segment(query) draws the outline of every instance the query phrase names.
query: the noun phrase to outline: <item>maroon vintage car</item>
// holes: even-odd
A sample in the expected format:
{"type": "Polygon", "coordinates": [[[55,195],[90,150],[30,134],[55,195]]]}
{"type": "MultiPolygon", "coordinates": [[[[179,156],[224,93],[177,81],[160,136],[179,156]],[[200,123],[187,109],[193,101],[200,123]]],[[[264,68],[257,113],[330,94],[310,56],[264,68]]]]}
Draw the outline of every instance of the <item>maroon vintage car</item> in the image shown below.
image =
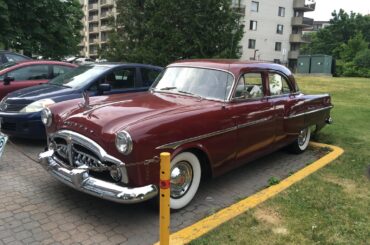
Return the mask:
{"type": "Polygon", "coordinates": [[[217,176],[259,157],[286,146],[295,152],[302,152],[307,148],[312,130],[318,130],[331,121],[330,110],[333,106],[329,95],[306,95],[299,91],[298,87],[290,71],[281,65],[262,63],[253,63],[230,60],[192,60],[173,63],[159,76],[150,91],[125,95],[102,96],[78,101],[63,102],[43,111],[43,120],[48,132],[48,151],[40,154],[40,160],[49,172],[62,182],[78,190],[106,199],[122,203],[133,203],[143,201],[157,196],[159,179],[159,154],[164,151],[172,153],[171,168],[171,209],[180,209],[187,205],[193,198],[197,191],[202,176],[217,176]]]}

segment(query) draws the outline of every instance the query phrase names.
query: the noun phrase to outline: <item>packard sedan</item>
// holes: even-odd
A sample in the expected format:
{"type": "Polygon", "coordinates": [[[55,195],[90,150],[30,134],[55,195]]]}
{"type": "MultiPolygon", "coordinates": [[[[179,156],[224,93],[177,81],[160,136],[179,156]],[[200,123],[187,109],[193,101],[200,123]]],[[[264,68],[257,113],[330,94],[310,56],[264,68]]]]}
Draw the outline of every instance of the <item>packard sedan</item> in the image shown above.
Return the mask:
{"type": "Polygon", "coordinates": [[[158,158],[161,152],[171,152],[170,205],[172,209],[182,209],[194,198],[203,177],[218,176],[239,166],[284,147],[290,148],[292,152],[300,153],[307,149],[311,134],[331,122],[330,111],[332,107],[330,96],[326,94],[316,95],[306,95],[300,91],[291,72],[281,65],[265,63],[253,63],[230,60],[190,60],[177,62],[168,66],[155,81],[149,91],[121,96],[110,95],[65,102],[53,105],[42,112],[42,121],[46,125],[48,136],[47,150],[39,155],[42,165],[58,180],[80,191],[105,199],[121,203],[135,203],[154,198],[158,195],[159,175],[159,163],[158,158]]]}

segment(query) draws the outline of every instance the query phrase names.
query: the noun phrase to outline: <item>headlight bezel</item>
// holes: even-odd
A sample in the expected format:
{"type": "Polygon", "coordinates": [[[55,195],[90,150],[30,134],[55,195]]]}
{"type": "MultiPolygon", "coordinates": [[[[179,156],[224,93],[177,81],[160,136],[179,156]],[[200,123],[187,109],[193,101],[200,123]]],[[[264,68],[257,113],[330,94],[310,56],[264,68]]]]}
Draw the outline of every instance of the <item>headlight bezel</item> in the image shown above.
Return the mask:
{"type": "Polygon", "coordinates": [[[39,112],[51,105],[55,104],[55,101],[51,99],[43,99],[32,102],[20,110],[21,113],[32,113],[39,112]]]}
{"type": "Polygon", "coordinates": [[[52,123],[53,119],[52,121],[52,113],[50,109],[46,107],[47,108],[44,108],[41,112],[41,120],[43,124],[47,127],[50,127],[52,123]]]}
{"type": "Polygon", "coordinates": [[[123,154],[125,155],[129,155],[132,152],[133,148],[133,143],[131,135],[126,131],[124,129],[116,134],[115,145],[118,151],[123,154]],[[122,145],[126,145],[125,147],[122,145]],[[122,142],[125,141],[126,143],[122,142]]]}

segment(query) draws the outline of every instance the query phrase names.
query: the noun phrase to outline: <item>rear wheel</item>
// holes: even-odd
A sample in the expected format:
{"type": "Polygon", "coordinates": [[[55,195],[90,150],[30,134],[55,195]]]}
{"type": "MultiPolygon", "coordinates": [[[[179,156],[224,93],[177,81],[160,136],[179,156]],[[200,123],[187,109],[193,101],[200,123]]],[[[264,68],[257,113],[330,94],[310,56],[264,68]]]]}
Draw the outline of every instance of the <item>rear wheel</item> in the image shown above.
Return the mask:
{"type": "Polygon", "coordinates": [[[171,186],[170,205],[171,209],[176,210],[180,209],[188,205],[195,195],[198,189],[200,183],[201,175],[201,167],[200,162],[197,156],[192,153],[188,152],[183,152],[176,156],[171,162],[171,179],[170,177],[171,186]]]}
{"type": "Polygon", "coordinates": [[[300,131],[300,132],[297,139],[289,146],[289,150],[294,153],[299,154],[304,152],[308,147],[311,135],[311,131],[309,127],[308,127],[304,129],[300,131]]]}

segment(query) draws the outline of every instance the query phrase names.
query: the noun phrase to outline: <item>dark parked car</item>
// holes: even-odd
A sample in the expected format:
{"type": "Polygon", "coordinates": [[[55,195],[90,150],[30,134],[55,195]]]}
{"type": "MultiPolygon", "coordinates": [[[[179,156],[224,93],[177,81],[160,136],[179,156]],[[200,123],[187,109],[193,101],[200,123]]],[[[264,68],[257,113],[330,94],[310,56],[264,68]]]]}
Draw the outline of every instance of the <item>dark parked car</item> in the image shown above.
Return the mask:
{"type": "Polygon", "coordinates": [[[17,62],[21,61],[32,60],[31,58],[11,51],[0,50],[0,65],[5,64],[3,63],[13,62],[17,62]]]}
{"type": "Polygon", "coordinates": [[[2,68],[0,65],[0,100],[4,98],[7,94],[13,91],[47,82],[51,79],[57,76],[65,73],[71,70],[76,67],[76,65],[64,62],[52,61],[42,61],[30,60],[32,61],[27,61],[9,62],[2,65],[2,68]]]}
{"type": "Polygon", "coordinates": [[[106,64],[98,64],[84,65],[77,68],[56,78],[45,84],[19,90],[10,94],[0,102],[1,131],[10,136],[39,139],[45,138],[45,128],[41,121],[40,115],[42,109],[55,103],[78,98],[86,91],[91,96],[143,91],[147,90],[163,68],[149,65],[137,64],[120,64],[108,63],[106,64]]]}
{"type": "Polygon", "coordinates": [[[62,182],[80,191],[102,198],[121,203],[134,203],[144,201],[157,196],[159,179],[159,153],[166,151],[171,153],[171,196],[170,205],[173,210],[185,207],[193,198],[197,191],[202,176],[217,176],[248,162],[286,146],[296,153],[304,152],[308,145],[312,129],[319,130],[330,121],[331,99],[329,95],[307,95],[300,92],[294,78],[289,70],[281,65],[224,60],[177,62],[168,66],[152,86],[149,92],[138,93],[124,96],[102,96],[81,101],[77,100],[58,104],[43,110],[42,117],[48,132],[48,150],[40,155],[41,162],[52,175],[62,182]]]}

